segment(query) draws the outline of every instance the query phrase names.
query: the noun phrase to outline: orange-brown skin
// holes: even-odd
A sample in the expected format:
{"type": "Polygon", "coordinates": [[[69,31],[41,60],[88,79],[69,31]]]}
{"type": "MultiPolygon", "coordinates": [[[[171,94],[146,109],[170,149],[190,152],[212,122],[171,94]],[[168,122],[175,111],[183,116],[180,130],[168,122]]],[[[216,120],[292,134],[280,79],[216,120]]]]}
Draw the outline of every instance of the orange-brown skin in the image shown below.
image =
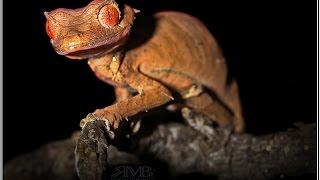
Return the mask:
{"type": "Polygon", "coordinates": [[[47,20],[47,31],[53,46],[58,53],[73,59],[87,59],[90,67],[99,79],[115,86],[116,103],[94,112],[81,121],[80,126],[84,126],[86,122],[99,119],[108,121],[114,128],[118,127],[120,121],[153,108],[172,103],[179,103],[206,115],[223,127],[231,127],[237,132],[243,132],[244,126],[236,82],[227,83],[227,65],[215,39],[201,22],[189,15],[177,12],[163,12],[154,14],[154,25],[146,23],[145,27],[139,27],[135,28],[134,17],[137,10],[125,5],[122,11],[118,9],[115,0],[94,0],[88,6],[74,10],[68,9],[59,9],[45,13],[47,20]],[[106,5],[109,12],[102,13],[113,17],[106,17],[98,12],[106,5]],[[150,36],[146,38],[141,37],[152,31],[150,36]],[[122,13],[121,18],[117,17],[118,11],[122,13]],[[120,19],[115,23],[115,19],[120,19]]]}

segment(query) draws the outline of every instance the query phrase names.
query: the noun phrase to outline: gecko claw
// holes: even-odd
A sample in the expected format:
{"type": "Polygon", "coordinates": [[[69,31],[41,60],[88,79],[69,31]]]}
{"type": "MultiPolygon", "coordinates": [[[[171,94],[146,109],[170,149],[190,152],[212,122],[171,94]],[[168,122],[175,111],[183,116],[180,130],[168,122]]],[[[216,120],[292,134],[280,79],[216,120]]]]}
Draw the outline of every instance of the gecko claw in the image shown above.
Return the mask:
{"type": "Polygon", "coordinates": [[[97,116],[92,113],[90,113],[85,117],[87,118],[82,119],[80,122],[80,127],[83,129],[86,125],[88,122],[99,120],[97,116]]]}

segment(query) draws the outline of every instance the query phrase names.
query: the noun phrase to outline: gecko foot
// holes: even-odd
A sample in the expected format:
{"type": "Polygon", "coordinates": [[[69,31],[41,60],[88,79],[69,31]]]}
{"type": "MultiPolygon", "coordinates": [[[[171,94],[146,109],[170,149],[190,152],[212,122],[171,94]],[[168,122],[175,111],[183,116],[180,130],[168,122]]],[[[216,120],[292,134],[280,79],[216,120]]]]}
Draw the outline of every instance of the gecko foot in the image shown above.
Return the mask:
{"type": "Polygon", "coordinates": [[[203,114],[196,112],[191,109],[187,107],[184,107],[181,109],[182,115],[187,123],[189,125],[196,130],[200,132],[206,136],[209,140],[212,140],[216,137],[221,137],[216,135],[223,130],[223,132],[231,132],[232,130],[232,128],[225,127],[223,128],[216,128],[219,126],[208,117],[203,114]]]}
{"type": "Polygon", "coordinates": [[[82,119],[80,122],[80,127],[83,129],[86,125],[88,122],[99,121],[97,120],[102,120],[104,121],[105,129],[111,139],[113,139],[115,135],[113,131],[111,131],[111,126],[110,122],[106,119],[100,118],[94,113],[89,113],[86,118],[82,119]]]}
{"type": "Polygon", "coordinates": [[[193,85],[189,88],[189,89],[184,92],[182,92],[182,96],[184,100],[185,99],[193,97],[200,95],[203,91],[203,87],[201,85],[195,84],[193,85]]]}

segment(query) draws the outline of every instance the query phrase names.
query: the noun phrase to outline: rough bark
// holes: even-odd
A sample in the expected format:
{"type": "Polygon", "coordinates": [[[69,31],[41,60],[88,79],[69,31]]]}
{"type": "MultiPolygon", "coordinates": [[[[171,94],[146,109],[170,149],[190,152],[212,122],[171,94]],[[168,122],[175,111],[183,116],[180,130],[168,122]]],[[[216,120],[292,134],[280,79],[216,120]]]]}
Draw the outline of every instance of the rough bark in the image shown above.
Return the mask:
{"type": "Polygon", "coordinates": [[[81,180],[96,180],[105,179],[106,174],[105,170],[107,166],[107,152],[108,144],[104,129],[106,128],[103,121],[94,121],[96,122],[91,122],[86,125],[82,132],[78,141],[77,142],[75,152],[75,164],[77,173],[81,180]]]}
{"type": "Polygon", "coordinates": [[[64,140],[49,143],[32,152],[21,155],[11,160],[4,165],[4,172],[3,176],[5,180],[40,180],[44,179],[51,180],[65,180],[76,179],[75,163],[74,158],[74,151],[77,140],[79,136],[79,132],[77,132],[72,135],[72,137],[64,140]]]}
{"type": "Polygon", "coordinates": [[[169,126],[159,126],[157,130],[149,137],[142,139],[139,146],[139,154],[149,154],[167,163],[169,171],[174,175],[198,173],[217,176],[222,179],[270,179],[287,176],[297,176],[308,173],[316,173],[316,154],[317,150],[316,133],[316,124],[306,125],[301,124],[295,129],[290,129],[284,132],[261,136],[260,137],[247,134],[231,134],[227,131],[219,129],[215,131],[215,138],[211,139],[206,138],[206,135],[201,135],[190,127],[183,126],[179,124],[172,124],[169,126]]]}
{"type": "MultiPolygon", "coordinates": [[[[161,166],[163,169],[155,171],[155,177],[159,177],[159,173],[164,170],[169,173],[169,177],[174,177],[193,174],[208,176],[218,176],[222,179],[272,179],[285,176],[296,176],[309,173],[316,174],[316,157],[317,149],[316,134],[317,130],[315,124],[299,124],[296,128],[283,132],[261,136],[255,136],[247,134],[231,134],[225,130],[217,129],[213,130],[214,138],[208,138],[208,136],[188,126],[177,123],[161,124],[155,128],[152,133],[145,136],[136,135],[132,137],[132,141],[138,141],[137,146],[131,149],[131,154],[119,151],[111,145],[108,149],[108,167],[127,164],[151,164],[155,162],[162,162],[166,166],[161,166]]],[[[74,136],[69,139],[50,143],[31,153],[23,155],[12,160],[5,165],[4,170],[4,179],[8,180],[15,179],[78,179],[75,166],[75,160],[74,151],[76,143],[76,139],[79,139],[76,156],[79,175],[83,174],[81,179],[89,179],[87,176],[93,173],[97,173],[94,179],[103,179],[103,174],[106,162],[101,160],[105,159],[107,154],[104,150],[107,144],[102,134],[101,127],[97,123],[97,127],[90,127],[91,133],[83,131],[81,136],[74,136]],[[81,164],[81,160],[86,160],[86,162],[81,164]],[[87,149],[86,154],[83,150],[87,149]]]]}

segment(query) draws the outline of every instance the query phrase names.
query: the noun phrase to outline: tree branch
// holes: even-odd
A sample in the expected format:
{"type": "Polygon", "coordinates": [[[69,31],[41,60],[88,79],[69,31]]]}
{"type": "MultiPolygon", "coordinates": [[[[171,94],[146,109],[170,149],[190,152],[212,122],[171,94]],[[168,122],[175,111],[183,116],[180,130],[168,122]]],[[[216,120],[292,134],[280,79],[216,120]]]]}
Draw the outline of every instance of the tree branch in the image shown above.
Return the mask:
{"type": "MultiPolygon", "coordinates": [[[[316,153],[317,149],[316,134],[316,124],[298,124],[297,128],[291,129],[287,131],[263,136],[255,136],[247,134],[231,134],[227,131],[218,128],[213,131],[213,138],[208,138],[208,136],[184,124],[172,123],[157,125],[150,135],[143,136],[138,133],[129,140],[138,142],[136,147],[131,150],[132,154],[122,152],[111,146],[108,149],[108,167],[126,164],[152,164],[156,160],[165,163],[171,177],[195,173],[210,176],[218,176],[223,179],[271,179],[283,175],[295,176],[307,173],[316,173],[316,153]]],[[[97,127],[88,127],[91,133],[83,131],[81,136],[78,135],[66,140],[50,143],[31,153],[23,155],[12,160],[5,165],[4,170],[4,177],[6,180],[17,179],[77,179],[75,166],[74,165],[75,160],[74,151],[76,143],[76,139],[79,139],[76,156],[78,171],[82,179],[99,179],[103,179],[103,174],[106,163],[104,160],[106,156],[105,148],[107,143],[102,135],[101,126],[96,123],[97,127]],[[86,137],[83,135],[90,135],[86,137]]],[[[162,168],[155,172],[163,171],[162,168]]],[[[143,133],[143,127],[139,130],[143,133]]]]}
{"type": "Polygon", "coordinates": [[[213,139],[209,139],[203,134],[201,135],[190,127],[179,124],[164,125],[160,125],[152,135],[146,138],[142,139],[138,146],[140,155],[150,154],[158,159],[160,159],[168,164],[168,168],[174,176],[189,173],[201,173],[207,175],[217,175],[221,178],[230,179],[269,179],[284,175],[295,176],[307,173],[316,173],[316,152],[317,148],[316,137],[316,124],[307,125],[299,124],[296,129],[290,129],[287,131],[258,137],[247,134],[229,134],[228,131],[220,129],[215,130],[215,135],[213,139]]]}

